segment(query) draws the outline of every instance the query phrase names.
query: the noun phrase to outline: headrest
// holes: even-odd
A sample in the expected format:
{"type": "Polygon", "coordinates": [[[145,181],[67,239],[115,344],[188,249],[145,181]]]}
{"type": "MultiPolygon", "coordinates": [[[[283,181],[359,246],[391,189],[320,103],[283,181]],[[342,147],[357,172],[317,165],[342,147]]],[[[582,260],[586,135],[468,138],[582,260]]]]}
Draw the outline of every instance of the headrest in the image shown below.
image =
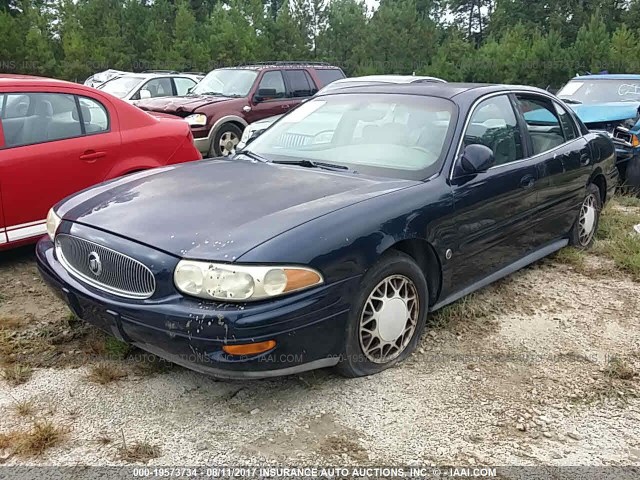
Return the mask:
{"type": "MultiPolygon", "coordinates": [[[[91,121],[91,112],[89,108],[85,106],[80,106],[81,110],[83,119],[84,124],[92,122],[91,121]]],[[[79,121],[77,110],[72,111],[72,118],[77,121],[79,121]]]]}
{"type": "Polygon", "coordinates": [[[35,111],[35,115],[43,117],[53,117],[53,108],[51,102],[46,100],[42,100],[36,104],[35,111]]]}

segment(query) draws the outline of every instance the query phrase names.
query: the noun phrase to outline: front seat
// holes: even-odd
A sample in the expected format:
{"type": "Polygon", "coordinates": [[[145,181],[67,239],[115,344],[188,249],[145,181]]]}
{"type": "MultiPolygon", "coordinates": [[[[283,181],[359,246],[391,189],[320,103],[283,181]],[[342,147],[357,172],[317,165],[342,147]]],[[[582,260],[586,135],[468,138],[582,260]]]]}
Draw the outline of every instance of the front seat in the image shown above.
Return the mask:
{"type": "Polygon", "coordinates": [[[41,142],[47,140],[47,135],[46,133],[52,121],[53,113],[53,108],[51,102],[46,100],[39,100],[34,109],[34,115],[25,118],[22,134],[22,144],[32,144],[41,142]]]}

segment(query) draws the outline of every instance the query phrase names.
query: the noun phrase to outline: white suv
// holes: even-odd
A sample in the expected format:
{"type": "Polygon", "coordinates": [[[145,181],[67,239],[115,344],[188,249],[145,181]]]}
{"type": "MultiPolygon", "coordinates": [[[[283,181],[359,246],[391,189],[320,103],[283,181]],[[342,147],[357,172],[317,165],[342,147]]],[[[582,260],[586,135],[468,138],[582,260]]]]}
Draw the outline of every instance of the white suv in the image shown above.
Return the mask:
{"type": "Polygon", "coordinates": [[[196,74],[178,73],[126,73],[126,74],[113,78],[99,85],[97,88],[135,105],[136,100],[146,99],[150,98],[172,96],[184,96],[199,82],[202,77],[196,74]]]}

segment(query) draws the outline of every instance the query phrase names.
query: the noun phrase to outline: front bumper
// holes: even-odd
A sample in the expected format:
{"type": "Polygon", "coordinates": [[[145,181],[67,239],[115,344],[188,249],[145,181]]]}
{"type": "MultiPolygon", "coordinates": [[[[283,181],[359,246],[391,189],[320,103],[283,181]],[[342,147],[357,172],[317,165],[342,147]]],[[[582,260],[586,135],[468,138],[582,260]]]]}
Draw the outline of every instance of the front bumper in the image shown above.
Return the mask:
{"type": "Polygon", "coordinates": [[[131,300],[120,298],[91,286],[70,275],[56,258],[53,242],[46,236],[37,245],[36,254],[39,271],[43,279],[77,316],[122,340],[168,360],[194,370],[221,378],[237,379],[271,377],[336,365],[342,352],[350,299],[355,295],[360,279],[356,277],[271,301],[242,304],[223,304],[190,298],[177,293],[144,300],[131,300]],[[257,355],[243,357],[227,355],[222,349],[222,345],[252,343],[274,339],[277,345],[273,350],[257,355]]]}

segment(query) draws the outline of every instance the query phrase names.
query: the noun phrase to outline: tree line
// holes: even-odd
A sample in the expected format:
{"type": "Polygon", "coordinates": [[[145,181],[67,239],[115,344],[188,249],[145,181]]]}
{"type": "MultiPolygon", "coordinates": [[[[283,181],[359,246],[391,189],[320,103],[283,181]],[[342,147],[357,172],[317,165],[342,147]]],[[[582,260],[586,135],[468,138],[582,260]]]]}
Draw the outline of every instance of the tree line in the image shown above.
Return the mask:
{"type": "Polygon", "coordinates": [[[217,67],[272,60],[303,60],[326,61],[340,66],[350,75],[385,73],[434,75],[450,81],[498,82],[558,87],[577,73],[607,71],[614,73],[640,73],[640,0],[381,0],[376,8],[368,8],[361,0],[0,0],[0,72],[42,75],[81,81],[95,72],[111,68],[136,71],[159,69],[205,72],[217,67]]]}

